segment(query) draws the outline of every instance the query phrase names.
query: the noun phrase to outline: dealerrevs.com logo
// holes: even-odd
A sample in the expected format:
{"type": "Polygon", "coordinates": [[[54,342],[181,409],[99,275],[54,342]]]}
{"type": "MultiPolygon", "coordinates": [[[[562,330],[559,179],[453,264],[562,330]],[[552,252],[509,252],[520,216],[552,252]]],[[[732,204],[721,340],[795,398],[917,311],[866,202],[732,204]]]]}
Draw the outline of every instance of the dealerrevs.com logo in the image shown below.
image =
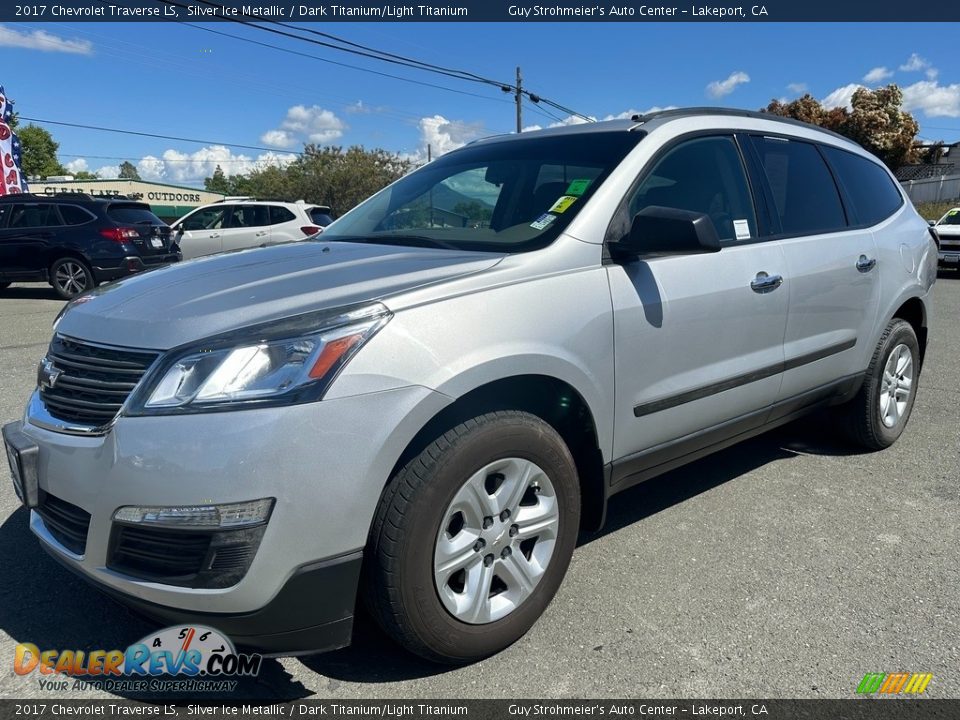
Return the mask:
{"type": "Polygon", "coordinates": [[[21,676],[37,675],[41,689],[49,691],[83,690],[92,688],[116,691],[151,692],[177,691],[200,692],[230,692],[236,687],[236,677],[257,676],[262,660],[261,655],[237,653],[231,641],[217,630],[202,626],[173,626],[150,635],[122,650],[73,650],[41,649],[33,643],[19,643],[15,649],[14,672],[21,676]]]}

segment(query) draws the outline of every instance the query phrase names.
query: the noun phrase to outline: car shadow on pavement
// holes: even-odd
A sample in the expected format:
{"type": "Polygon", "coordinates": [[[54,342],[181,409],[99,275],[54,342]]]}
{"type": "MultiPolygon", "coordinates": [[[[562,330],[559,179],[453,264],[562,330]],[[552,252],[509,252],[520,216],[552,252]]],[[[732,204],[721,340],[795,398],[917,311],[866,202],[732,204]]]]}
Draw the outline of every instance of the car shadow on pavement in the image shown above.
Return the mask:
{"type": "MultiPolygon", "coordinates": [[[[9,516],[0,528],[0,557],[4,558],[5,581],[0,587],[0,629],[16,643],[32,643],[42,650],[123,650],[158,628],[157,624],[137,617],[72,574],[44,552],[29,529],[29,511],[21,507],[9,516]]],[[[295,700],[313,694],[300,683],[292,679],[279,660],[264,658],[258,678],[241,679],[231,694],[204,693],[203,700],[238,699],[257,701],[295,700]]],[[[89,696],[82,689],[56,693],[40,689],[38,670],[27,676],[15,677],[14,682],[32,685],[21,695],[33,697],[53,696],[62,699],[81,699],[89,696]]],[[[144,700],[171,701],[179,699],[197,698],[197,694],[159,693],[150,694],[117,692],[120,697],[144,700]]],[[[69,687],[75,685],[71,677],[69,687]]]]}
{"type": "Polygon", "coordinates": [[[830,431],[832,424],[824,421],[823,414],[818,412],[646,481],[617,495],[615,501],[609,504],[605,525],[599,532],[581,534],[578,545],[584,545],[657,513],[777,460],[784,460],[803,454],[839,456],[854,455],[862,452],[830,431]]]}
{"type": "Polygon", "coordinates": [[[56,293],[52,287],[37,285],[22,286],[14,285],[6,288],[0,289],[0,300],[4,298],[30,300],[36,299],[45,300],[52,300],[60,302],[64,302],[56,293]]]}

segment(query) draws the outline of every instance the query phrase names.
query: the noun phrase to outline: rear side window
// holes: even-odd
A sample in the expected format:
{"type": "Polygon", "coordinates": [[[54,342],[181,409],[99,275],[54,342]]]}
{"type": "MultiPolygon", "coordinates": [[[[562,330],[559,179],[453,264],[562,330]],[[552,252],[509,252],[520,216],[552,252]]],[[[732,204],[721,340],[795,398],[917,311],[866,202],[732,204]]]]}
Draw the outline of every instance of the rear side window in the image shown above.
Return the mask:
{"type": "Polygon", "coordinates": [[[79,206],[73,205],[59,205],[59,211],[65,225],[81,225],[95,219],[95,216],[79,206]]]}
{"type": "Polygon", "coordinates": [[[237,228],[258,227],[265,226],[270,224],[268,207],[261,205],[249,205],[245,206],[235,206],[226,224],[226,228],[237,228]]]}
{"type": "Polygon", "coordinates": [[[900,192],[896,188],[893,180],[883,167],[865,158],[830,146],[820,147],[833,167],[851,203],[856,224],[873,225],[889,217],[900,208],[903,202],[900,192]]]}
{"type": "Polygon", "coordinates": [[[754,137],[753,141],[758,153],[770,188],[783,233],[789,235],[813,234],[837,231],[846,227],[846,218],[837,188],[830,171],[816,147],[810,143],[766,137],[754,137]]]}
{"type": "Polygon", "coordinates": [[[58,226],[63,225],[56,211],[55,204],[38,204],[32,205],[22,204],[13,206],[8,227],[13,228],[32,228],[58,226]]]}
{"type": "Polygon", "coordinates": [[[277,224],[294,220],[296,216],[289,210],[281,206],[270,206],[270,225],[277,224]]]}
{"type": "Polygon", "coordinates": [[[148,206],[140,204],[121,205],[115,204],[111,204],[107,211],[107,216],[112,220],[118,223],[129,224],[147,224],[156,225],[165,224],[152,211],[148,206]]]}
{"type": "Polygon", "coordinates": [[[757,237],[757,228],[752,201],[739,152],[732,137],[723,136],[694,139],[684,142],[670,150],[657,163],[630,196],[628,210],[630,220],[647,206],[659,206],[703,213],[711,218],[721,241],[742,241],[757,237]]]}

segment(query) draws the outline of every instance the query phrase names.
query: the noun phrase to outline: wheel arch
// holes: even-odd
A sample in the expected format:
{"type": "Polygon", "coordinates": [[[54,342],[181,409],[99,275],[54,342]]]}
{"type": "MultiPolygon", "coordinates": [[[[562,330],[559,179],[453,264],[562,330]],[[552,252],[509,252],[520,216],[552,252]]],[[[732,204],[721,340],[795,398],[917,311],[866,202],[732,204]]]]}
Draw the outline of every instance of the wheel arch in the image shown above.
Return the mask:
{"type": "Polygon", "coordinates": [[[928,335],[927,309],[923,300],[918,295],[903,300],[890,316],[890,320],[897,318],[904,320],[910,324],[917,336],[920,349],[920,366],[922,370],[926,350],[928,335]]]}
{"type": "Polygon", "coordinates": [[[393,477],[404,465],[417,455],[442,433],[472,417],[499,410],[511,410],[528,412],[539,417],[549,424],[559,433],[570,450],[576,464],[581,490],[581,528],[590,530],[597,529],[603,524],[606,506],[604,487],[604,462],[594,413],[583,394],[568,382],[551,375],[539,374],[521,374],[502,378],[481,384],[460,395],[433,415],[411,439],[392,468],[389,477],[393,477]]]}

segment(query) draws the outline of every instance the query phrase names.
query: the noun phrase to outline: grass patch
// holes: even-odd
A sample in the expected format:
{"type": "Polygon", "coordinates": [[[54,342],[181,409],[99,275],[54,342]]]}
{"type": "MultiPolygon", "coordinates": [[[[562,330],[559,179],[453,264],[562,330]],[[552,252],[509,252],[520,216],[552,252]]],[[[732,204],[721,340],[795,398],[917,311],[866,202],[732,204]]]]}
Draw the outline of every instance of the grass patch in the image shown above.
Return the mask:
{"type": "Polygon", "coordinates": [[[917,212],[924,218],[930,220],[938,220],[950,209],[960,206],[960,200],[943,202],[928,202],[915,204],[917,212]]]}

